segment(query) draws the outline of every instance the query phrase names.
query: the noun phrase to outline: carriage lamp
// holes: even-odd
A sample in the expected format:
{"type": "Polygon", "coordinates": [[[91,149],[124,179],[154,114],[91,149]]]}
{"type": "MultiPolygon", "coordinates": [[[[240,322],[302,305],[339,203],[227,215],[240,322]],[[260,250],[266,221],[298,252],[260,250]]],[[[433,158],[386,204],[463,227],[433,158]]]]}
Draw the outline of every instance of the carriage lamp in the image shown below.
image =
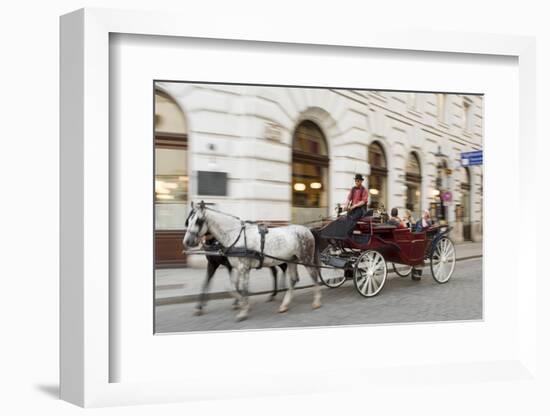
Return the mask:
{"type": "Polygon", "coordinates": [[[322,185],[322,184],[318,182],[314,182],[310,184],[310,188],[313,189],[321,189],[322,185]]]}
{"type": "Polygon", "coordinates": [[[302,183],[295,183],[293,187],[294,187],[294,190],[299,191],[305,191],[306,187],[306,185],[302,183]]]}

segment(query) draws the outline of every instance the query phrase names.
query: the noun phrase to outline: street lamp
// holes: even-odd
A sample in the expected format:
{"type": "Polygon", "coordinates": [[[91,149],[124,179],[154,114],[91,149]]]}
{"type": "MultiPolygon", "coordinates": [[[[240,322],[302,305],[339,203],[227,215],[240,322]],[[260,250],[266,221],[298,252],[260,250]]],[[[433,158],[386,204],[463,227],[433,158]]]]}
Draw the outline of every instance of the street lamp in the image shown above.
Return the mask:
{"type": "Polygon", "coordinates": [[[441,152],[441,146],[438,146],[438,151],[433,155],[438,158],[437,168],[438,172],[436,180],[436,189],[434,189],[433,195],[434,201],[432,207],[436,212],[440,211],[438,217],[441,220],[445,220],[447,216],[446,213],[446,208],[444,205],[442,197],[443,183],[443,176],[441,172],[444,168],[446,176],[449,172],[447,170],[447,166],[445,162],[448,156],[441,152]],[[437,208],[439,206],[439,210],[437,208]]]}

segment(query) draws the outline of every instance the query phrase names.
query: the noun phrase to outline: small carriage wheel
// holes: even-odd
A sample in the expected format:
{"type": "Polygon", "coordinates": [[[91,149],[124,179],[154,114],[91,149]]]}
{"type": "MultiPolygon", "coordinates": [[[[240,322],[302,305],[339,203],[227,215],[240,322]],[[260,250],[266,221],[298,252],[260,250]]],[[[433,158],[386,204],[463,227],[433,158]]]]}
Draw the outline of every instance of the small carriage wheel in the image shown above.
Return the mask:
{"type": "Polygon", "coordinates": [[[404,278],[409,276],[411,273],[413,269],[413,266],[409,266],[404,268],[400,270],[398,269],[396,264],[394,263],[392,263],[393,269],[396,274],[400,277],[404,278]]]}
{"type": "Polygon", "coordinates": [[[354,272],[354,283],[356,288],[361,295],[367,297],[371,297],[377,295],[381,290],[385,283],[387,275],[387,268],[385,260],[379,252],[371,250],[368,250],[361,254],[355,265],[354,272]]]}
{"type": "Polygon", "coordinates": [[[456,260],[455,249],[451,240],[443,236],[436,244],[432,253],[430,260],[430,265],[433,278],[438,283],[446,283],[450,278],[454,270],[456,260]]]}
{"type": "MultiPolygon", "coordinates": [[[[320,278],[323,284],[330,288],[337,288],[344,284],[346,280],[345,274],[345,270],[342,268],[332,268],[320,267],[319,272],[320,278]]],[[[338,256],[342,253],[342,249],[335,249],[329,246],[323,250],[322,255],[334,255],[338,256]]]]}

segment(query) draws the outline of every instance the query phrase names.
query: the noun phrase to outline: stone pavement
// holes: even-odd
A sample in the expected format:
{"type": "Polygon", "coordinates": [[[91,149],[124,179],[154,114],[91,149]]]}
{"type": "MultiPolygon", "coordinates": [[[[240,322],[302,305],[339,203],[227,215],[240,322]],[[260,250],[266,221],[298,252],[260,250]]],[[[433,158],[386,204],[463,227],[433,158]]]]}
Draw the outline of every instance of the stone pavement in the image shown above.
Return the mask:
{"type": "MultiPolygon", "coordinates": [[[[163,305],[186,302],[195,302],[201,290],[206,274],[205,268],[199,267],[188,267],[173,269],[157,269],[155,273],[155,305],[163,305]]],[[[273,286],[273,280],[271,272],[267,267],[259,270],[251,270],[249,289],[252,295],[271,293],[273,286]]],[[[228,270],[221,266],[211,280],[209,290],[209,299],[230,297],[228,291],[231,287],[228,270]]],[[[455,244],[457,261],[478,257],[482,257],[482,242],[467,242],[455,244]]],[[[303,289],[311,286],[312,282],[305,268],[298,266],[298,272],[300,279],[294,288],[303,289]]],[[[283,289],[287,287],[282,272],[278,268],[278,288],[283,289]]],[[[389,266],[387,271],[393,274],[393,269],[389,266]]],[[[430,273],[428,268],[423,274],[430,273]]]]}

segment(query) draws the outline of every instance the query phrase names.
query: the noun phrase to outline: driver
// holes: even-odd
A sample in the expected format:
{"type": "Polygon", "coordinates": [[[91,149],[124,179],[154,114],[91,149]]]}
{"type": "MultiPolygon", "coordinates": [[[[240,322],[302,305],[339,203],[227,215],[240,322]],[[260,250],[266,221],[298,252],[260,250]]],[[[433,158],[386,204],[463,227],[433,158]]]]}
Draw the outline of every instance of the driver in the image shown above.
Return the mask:
{"type": "Polygon", "coordinates": [[[368,190],[364,187],[362,185],[364,179],[361,174],[356,174],[354,178],[355,182],[355,186],[350,189],[345,205],[346,210],[349,211],[347,215],[349,219],[356,221],[361,217],[366,216],[367,210],[368,194],[368,190]]]}
{"type": "Polygon", "coordinates": [[[362,175],[356,173],[355,178],[355,186],[350,189],[344,208],[347,212],[347,215],[341,217],[322,228],[321,233],[326,238],[332,238],[343,239],[347,238],[359,219],[367,214],[368,190],[361,185],[364,179],[362,175]]]}

